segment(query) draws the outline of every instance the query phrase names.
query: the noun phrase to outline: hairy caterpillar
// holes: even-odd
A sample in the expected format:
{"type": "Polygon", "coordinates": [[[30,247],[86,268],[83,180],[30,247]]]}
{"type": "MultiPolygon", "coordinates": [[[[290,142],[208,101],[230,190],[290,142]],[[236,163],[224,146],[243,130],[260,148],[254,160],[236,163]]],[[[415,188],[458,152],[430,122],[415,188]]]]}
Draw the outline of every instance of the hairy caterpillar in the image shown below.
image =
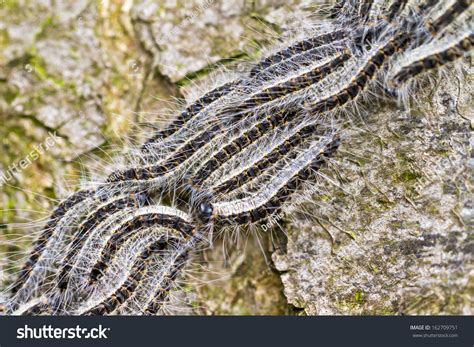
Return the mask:
{"type": "Polygon", "coordinates": [[[115,230],[113,235],[110,237],[101,253],[100,259],[93,267],[90,274],[90,281],[94,282],[107,267],[107,264],[114,255],[120,245],[125,241],[125,237],[128,237],[130,233],[135,231],[140,228],[146,228],[147,226],[160,225],[179,232],[184,236],[188,236],[192,235],[193,229],[192,225],[186,220],[174,215],[166,214],[166,208],[162,213],[144,208],[144,212],[139,210],[140,214],[134,215],[134,218],[126,221],[115,230]]]}
{"type": "Polygon", "coordinates": [[[274,54],[264,59],[253,68],[250,72],[250,76],[254,76],[262,70],[266,69],[272,65],[278,63],[296,55],[300,53],[306,52],[317,47],[336,41],[344,39],[347,34],[346,30],[339,30],[332,32],[314,37],[297,43],[274,54]]]}
{"type": "Polygon", "coordinates": [[[127,168],[116,171],[93,189],[81,191],[65,201],[53,212],[17,281],[12,287],[11,298],[6,302],[7,313],[46,314],[110,314],[121,310],[127,302],[151,278],[146,274],[161,271],[153,283],[153,300],[143,300],[130,313],[156,314],[167,299],[187,258],[202,244],[208,243],[214,229],[251,226],[278,212],[305,183],[314,182],[322,165],[328,162],[338,147],[340,134],[355,110],[370,98],[385,98],[382,89],[400,88],[423,72],[453,61],[468,53],[472,47],[472,33],[439,50],[433,49],[438,43],[472,30],[457,19],[470,10],[470,1],[456,1],[448,5],[427,1],[346,1],[334,7],[332,29],[294,43],[268,55],[235,80],[225,83],[189,104],[167,128],[150,137],[136,153],[138,158],[127,168]],[[110,268],[132,262],[126,252],[128,246],[140,256],[127,270],[125,282],[110,268]],[[425,56],[400,67],[417,50],[429,50],[425,56]],[[107,293],[99,291],[105,276],[113,280],[107,293]],[[142,242],[145,232],[163,238],[158,241],[142,242]],[[163,256],[152,266],[155,251],[163,256]],[[332,45],[337,49],[322,49],[332,45]]]}
{"type": "Polygon", "coordinates": [[[449,63],[463,56],[464,52],[469,51],[474,44],[474,33],[470,33],[465,35],[456,42],[445,48],[441,48],[441,50],[434,53],[430,53],[424,57],[408,65],[404,66],[393,76],[392,81],[393,85],[397,87],[403,83],[407,82],[411,78],[413,78],[422,73],[427,71],[449,63]]]}
{"type": "Polygon", "coordinates": [[[150,144],[155,142],[156,140],[164,137],[168,137],[178,130],[180,126],[187,122],[205,108],[232,90],[232,87],[237,83],[233,82],[229,82],[213,90],[206,94],[189,106],[178,117],[175,121],[164,130],[159,132],[154,136],[146,141],[142,147],[142,149],[146,149],[150,144]]]}
{"type": "Polygon", "coordinates": [[[52,214],[49,220],[43,229],[42,233],[35,243],[34,248],[29,258],[20,272],[16,281],[12,286],[11,292],[16,293],[26,281],[32,269],[46,246],[47,243],[53,232],[54,228],[58,222],[66,213],[70,208],[84,200],[86,197],[90,196],[91,192],[86,190],[87,191],[81,191],[73,195],[58,206],[52,214]]]}
{"type": "Polygon", "coordinates": [[[277,211],[284,202],[298,187],[300,182],[308,179],[313,170],[318,170],[323,162],[323,157],[329,157],[336,149],[339,141],[335,139],[322,149],[320,149],[320,143],[313,144],[307,152],[297,157],[295,161],[285,167],[275,179],[272,185],[264,188],[252,199],[245,199],[228,202],[224,202],[213,204],[213,217],[218,225],[232,224],[233,223],[239,224],[254,223],[277,211]],[[312,159],[316,152],[316,159],[312,159]]]}
{"type": "Polygon", "coordinates": [[[316,132],[317,132],[317,125],[309,125],[297,131],[294,135],[289,138],[284,140],[284,142],[276,146],[257,163],[250,167],[246,167],[239,173],[229,179],[222,182],[212,190],[217,193],[225,193],[234,188],[234,187],[238,187],[246,183],[250,180],[260,175],[262,171],[266,170],[270,166],[285,156],[305,140],[305,138],[316,132]]]}
{"type": "Polygon", "coordinates": [[[72,262],[77,253],[82,247],[86,240],[87,233],[99,224],[102,219],[104,219],[125,208],[138,207],[140,206],[139,199],[137,199],[133,196],[128,196],[126,197],[119,197],[115,200],[110,201],[104,205],[100,205],[96,210],[87,216],[86,220],[80,225],[70,244],[68,252],[62,261],[62,266],[58,276],[58,287],[62,290],[66,289],[69,277],[68,273],[73,266],[72,262]]]}
{"type": "Polygon", "coordinates": [[[101,315],[110,313],[132,296],[136,288],[141,280],[145,275],[149,268],[150,259],[154,253],[162,251],[171,244],[174,242],[167,238],[161,238],[157,241],[154,241],[149,245],[146,248],[137,258],[125,282],[109,297],[99,304],[98,304],[84,313],[87,315],[101,315]]]}

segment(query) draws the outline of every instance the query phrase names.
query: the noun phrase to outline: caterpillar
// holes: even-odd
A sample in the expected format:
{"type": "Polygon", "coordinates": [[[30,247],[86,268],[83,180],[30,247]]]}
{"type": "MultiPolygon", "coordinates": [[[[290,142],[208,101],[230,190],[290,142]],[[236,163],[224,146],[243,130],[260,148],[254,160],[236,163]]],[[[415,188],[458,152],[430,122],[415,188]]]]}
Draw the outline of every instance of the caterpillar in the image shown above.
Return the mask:
{"type": "MultiPolygon", "coordinates": [[[[107,242],[101,254],[100,260],[94,265],[89,276],[92,283],[96,281],[103,271],[107,269],[107,264],[130,233],[140,228],[155,225],[166,227],[179,232],[185,237],[191,236],[194,229],[192,225],[181,217],[171,214],[162,213],[145,208],[145,210],[141,211],[135,215],[133,219],[128,220],[116,229],[113,234],[107,242]]],[[[163,212],[167,212],[165,209],[163,212]]]]}
{"type": "Polygon", "coordinates": [[[132,296],[136,288],[148,269],[150,260],[154,253],[162,251],[174,242],[166,237],[162,237],[157,241],[155,241],[148,245],[137,258],[131,269],[130,274],[122,285],[112,295],[82,314],[86,315],[102,315],[110,313],[132,296]]]}
{"type": "MultiPolygon", "coordinates": [[[[124,172],[114,173],[107,181],[111,182],[129,180],[147,180],[167,173],[175,168],[188,159],[213,137],[211,136],[223,128],[219,125],[214,125],[211,129],[202,133],[190,142],[186,144],[167,161],[165,163],[147,168],[134,169],[134,168],[129,169],[124,172]]],[[[305,73],[299,75],[281,84],[267,88],[255,95],[250,97],[249,101],[244,101],[239,107],[239,111],[242,109],[257,107],[259,103],[272,101],[274,99],[291,92],[297,91],[299,88],[311,85],[322,78],[350,57],[349,53],[347,52],[338,56],[334,59],[305,73]]],[[[229,110],[224,111],[229,113],[229,110]]]]}
{"type": "Polygon", "coordinates": [[[307,72],[305,72],[280,83],[263,89],[256,94],[251,96],[246,100],[242,101],[239,105],[239,111],[244,109],[254,108],[263,103],[273,101],[289,93],[292,93],[309,86],[324,78],[350,58],[350,53],[346,50],[345,52],[337,56],[333,59],[326,63],[319,65],[307,72]]]}
{"type": "Polygon", "coordinates": [[[366,87],[368,82],[374,77],[377,70],[381,67],[385,60],[399,50],[403,46],[408,43],[409,37],[409,33],[402,33],[393,38],[368,59],[367,63],[360,69],[351,82],[340,91],[326,98],[311,105],[307,105],[305,106],[311,108],[311,112],[318,113],[330,111],[336,107],[341,107],[350,100],[356,98],[366,87]]]}
{"type": "Polygon", "coordinates": [[[303,52],[306,52],[319,46],[331,43],[335,41],[341,40],[345,38],[346,32],[345,30],[337,30],[332,32],[324,34],[305,40],[296,43],[291,46],[280,51],[264,59],[260,62],[254,66],[250,72],[250,76],[254,76],[259,72],[266,69],[272,65],[278,63],[303,52]]]}
{"type": "Polygon", "coordinates": [[[180,126],[181,126],[192,118],[205,108],[232,90],[232,86],[236,85],[236,82],[232,81],[224,84],[214,89],[203,96],[197,100],[183,111],[175,121],[164,130],[161,131],[149,139],[145,141],[144,145],[142,146],[142,150],[145,150],[150,144],[155,143],[157,139],[167,137],[171,135],[178,130],[180,126]]]}
{"type": "Polygon", "coordinates": [[[55,227],[58,222],[66,213],[73,206],[81,202],[87,197],[91,195],[91,191],[85,190],[76,193],[64,201],[60,203],[58,207],[53,212],[43,229],[41,234],[34,244],[33,249],[28,259],[22,269],[21,269],[17,279],[10,289],[13,294],[17,293],[27,280],[29,275],[45,248],[48,241],[52,235],[55,227]]]}
{"type": "Polygon", "coordinates": [[[150,302],[145,309],[144,313],[147,315],[155,315],[158,311],[163,305],[165,301],[169,296],[169,293],[172,288],[174,282],[179,274],[180,269],[184,266],[188,257],[188,252],[183,252],[178,255],[171,265],[169,272],[165,276],[164,280],[157,289],[153,298],[150,302]]]}
{"type": "Polygon", "coordinates": [[[449,64],[470,53],[473,45],[472,26],[461,21],[471,9],[471,1],[459,0],[446,4],[434,1],[369,0],[360,2],[340,1],[328,12],[328,25],[317,26],[302,38],[272,50],[246,69],[187,104],[167,127],[149,136],[138,149],[131,151],[132,163],[124,168],[118,169],[91,188],[83,189],[59,204],[46,223],[17,279],[10,287],[10,296],[4,306],[6,314],[65,314],[104,315],[125,312],[133,314],[158,314],[168,300],[186,264],[199,249],[212,243],[212,233],[243,229],[261,223],[283,210],[297,193],[304,192],[305,186],[324,179],[319,170],[331,163],[338,150],[344,131],[354,120],[354,114],[366,106],[369,99],[382,100],[408,88],[415,94],[417,85],[408,83],[424,72],[449,64]]]}
{"type": "Polygon", "coordinates": [[[260,175],[262,171],[266,170],[270,166],[285,156],[293,149],[303,142],[304,139],[317,131],[318,125],[309,125],[301,129],[288,139],[285,139],[284,142],[276,146],[257,163],[252,166],[246,168],[238,174],[228,179],[216,186],[213,190],[216,193],[225,193],[248,182],[250,180],[260,175]]]}
{"type": "Polygon", "coordinates": [[[443,48],[437,52],[428,54],[424,57],[401,68],[393,77],[391,81],[394,87],[398,87],[402,84],[422,73],[436,68],[454,61],[460,58],[474,46],[474,33],[470,33],[465,35],[456,42],[447,47],[443,48]]]}
{"type": "Polygon", "coordinates": [[[470,7],[472,1],[466,0],[458,0],[450,7],[440,16],[433,21],[428,21],[427,26],[430,32],[434,35],[438,34],[440,31],[450,24],[460,15],[470,7]]]}
{"type": "Polygon", "coordinates": [[[389,8],[387,16],[387,22],[392,22],[395,18],[397,14],[404,10],[405,6],[407,5],[407,1],[405,0],[397,0],[399,1],[394,1],[392,5],[389,8]]]}
{"type": "Polygon", "coordinates": [[[290,113],[279,113],[281,114],[270,115],[265,118],[262,122],[258,123],[239,137],[216,153],[213,157],[204,164],[202,168],[198,171],[193,179],[193,185],[197,185],[220,166],[237,153],[249,145],[254,142],[269,130],[273,129],[283,122],[286,122],[290,117],[290,113]]]}
{"type": "Polygon", "coordinates": [[[68,273],[72,267],[73,260],[84,243],[87,237],[87,233],[99,224],[101,220],[106,218],[123,209],[128,208],[138,208],[143,206],[143,197],[134,195],[124,197],[120,196],[116,199],[110,200],[106,203],[100,206],[88,216],[84,222],[78,227],[78,230],[70,243],[69,250],[61,262],[62,266],[59,272],[58,279],[58,289],[66,290],[69,278],[68,273]]]}
{"type": "Polygon", "coordinates": [[[285,167],[276,177],[272,185],[263,188],[254,198],[227,202],[223,202],[212,204],[213,214],[212,218],[215,220],[217,225],[254,223],[264,218],[268,215],[276,212],[298,187],[301,181],[307,180],[313,170],[317,170],[323,162],[323,157],[329,157],[335,151],[338,146],[339,140],[336,138],[322,148],[319,142],[312,144],[308,151],[297,157],[295,161],[285,167]],[[316,154],[316,158],[312,157],[316,154]]]}

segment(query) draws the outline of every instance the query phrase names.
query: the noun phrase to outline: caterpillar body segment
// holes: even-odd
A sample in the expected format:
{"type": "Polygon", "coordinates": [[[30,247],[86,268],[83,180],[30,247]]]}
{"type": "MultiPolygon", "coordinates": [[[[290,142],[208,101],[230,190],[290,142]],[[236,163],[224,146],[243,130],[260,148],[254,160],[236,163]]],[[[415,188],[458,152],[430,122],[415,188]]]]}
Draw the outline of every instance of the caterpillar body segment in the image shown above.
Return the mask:
{"type": "Polygon", "coordinates": [[[408,0],[395,0],[390,6],[390,8],[388,10],[387,21],[390,23],[394,20],[399,13],[403,11],[408,2],[408,0]]]}
{"type": "Polygon", "coordinates": [[[239,109],[249,109],[254,108],[264,103],[271,102],[281,97],[308,87],[329,75],[351,57],[350,51],[346,50],[334,58],[323,64],[315,67],[306,72],[304,72],[283,82],[265,88],[239,104],[239,109]]]}
{"type": "Polygon", "coordinates": [[[216,153],[211,159],[206,162],[203,166],[194,176],[192,183],[194,185],[199,185],[213,172],[221,165],[234,156],[237,152],[241,151],[259,138],[260,138],[267,132],[273,129],[283,123],[287,122],[291,118],[295,116],[291,113],[286,112],[282,113],[267,116],[263,121],[258,123],[239,137],[216,153]]]}
{"type": "MultiPolygon", "coordinates": [[[[228,155],[222,156],[218,150],[215,155],[210,158],[210,163],[214,162],[214,158],[225,159],[219,161],[219,165],[213,170],[208,170],[208,175],[202,175],[197,172],[192,176],[193,180],[189,183],[196,182],[195,187],[199,190],[211,196],[215,193],[213,189],[217,185],[228,179],[233,175],[241,170],[246,166],[251,165],[256,161],[260,160],[264,154],[269,152],[275,146],[288,138],[307,123],[301,120],[304,116],[301,111],[296,113],[289,113],[277,114],[277,117],[270,113],[264,121],[265,123],[270,122],[276,125],[271,129],[267,130],[263,136],[261,136],[256,140],[237,151],[234,151],[231,156],[228,155]]],[[[240,143],[242,139],[237,137],[234,142],[240,143]]],[[[248,136],[248,131],[244,131],[244,135],[248,136]]]]}
{"type": "Polygon", "coordinates": [[[368,84],[375,76],[377,72],[388,58],[393,55],[406,45],[409,41],[410,37],[409,33],[401,33],[391,39],[371,56],[363,66],[352,79],[352,81],[340,90],[330,96],[311,104],[306,104],[305,107],[311,111],[308,112],[315,114],[327,112],[344,105],[358,96],[366,89],[368,84]]]}
{"type": "Polygon", "coordinates": [[[127,196],[119,196],[118,198],[114,198],[101,205],[93,212],[86,219],[79,227],[77,232],[70,243],[69,248],[64,258],[61,263],[62,264],[57,278],[57,288],[63,291],[66,290],[69,280],[70,271],[74,264],[74,260],[77,254],[82,247],[86,240],[88,232],[100,224],[101,221],[118,212],[123,209],[132,208],[141,208],[144,204],[143,194],[132,194],[127,196]]]}
{"type": "Polygon", "coordinates": [[[367,21],[372,7],[374,2],[374,0],[362,0],[364,1],[360,1],[360,3],[357,9],[357,17],[361,19],[358,20],[360,21],[366,22],[367,21]]]}
{"type": "Polygon", "coordinates": [[[159,286],[156,290],[154,295],[152,299],[148,304],[144,311],[144,315],[156,315],[163,306],[166,301],[169,297],[169,293],[173,288],[175,282],[186,262],[189,256],[189,251],[184,251],[186,252],[181,252],[175,257],[163,279],[159,286]]]}
{"type": "Polygon", "coordinates": [[[456,18],[467,10],[472,4],[472,0],[456,0],[445,12],[433,21],[428,21],[427,26],[432,35],[438,35],[442,30],[453,22],[456,18]]]}
{"type": "Polygon", "coordinates": [[[33,249],[22,269],[21,269],[17,279],[11,287],[11,293],[13,294],[17,293],[27,280],[29,275],[45,248],[50,238],[51,237],[58,222],[67,212],[73,206],[80,203],[92,195],[92,191],[88,190],[83,190],[74,194],[59,204],[57,208],[54,210],[46,224],[43,228],[43,230],[39,237],[35,242],[33,246],[33,249]]]}
{"type": "Polygon", "coordinates": [[[137,167],[131,168],[115,173],[107,178],[108,183],[126,181],[144,181],[153,179],[170,173],[200,149],[213,138],[215,134],[220,133],[223,129],[222,125],[216,124],[208,130],[203,132],[182,146],[174,155],[174,156],[168,159],[163,163],[151,166],[137,167]]]}
{"type": "Polygon", "coordinates": [[[163,207],[158,208],[145,208],[139,210],[133,217],[126,220],[122,225],[115,229],[105,245],[104,249],[101,252],[100,258],[92,268],[89,277],[90,284],[95,283],[102,275],[107,268],[111,260],[122,245],[129,236],[141,228],[147,228],[153,226],[159,226],[171,229],[179,233],[184,239],[193,235],[194,228],[190,223],[189,218],[184,214],[176,210],[163,207]]]}
{"type": "Polygon", "coordinates": [[[142,149],[148,151],[149,145],[155,143],[158,139],[165,138],[175,133],[178,129],[208,106],[217,100],[218,100],[230,92],[239,82],[237,81],[232,81],[224,84],[216,88],[205,94],[197,100],[192,103],[178,116],[176,120],[165,129],[159,132],[149,139],[143,144],[142,149]]]}
{"type": "Polygon", "coordinates": [[[348,38],[345,39],[333,42],[333,43],[320,46],[303,53],[295,55],[287,60],[277,64],[275,64],[268,68],[262,73],[256,75],[250,80],[252,84],[262,84],[275,79],[276,76],[286,75],[290,72],[302,70],[304,68],[308,68],[318,62],[341,53],[348,47],[348,38]]]}
{"type": "Polygon", "coordinates": [[[267,152],[249,165],[245,165],[234,171],[233,174],[210,188],[214,194],[225,194],[240,187],[255,178],[259,176],[274,164],[288,155],[301,144],[305,142],[305,139],[313,136],[319,132],[319,124],[310,124],[300,128],[286,136],[267,152]]]}
{"type": "Polygon", "coordinates": [[[122,304],[130,298],[131,298],[143,278],[149,270],[153,255],[161,252],[174,243],[169,237],[161,237],[161,238],[151,243],[139,254],[130,270],[130,273],[123,284],[108,297],[98,304],[84,312],[83,315],[104,315],[109,314],[118,308],[122,304]]]}
{"type": "Polygon", "coordinates": [[[293,56],[333,42],[344,39],[346,32],[344,29],[342,29],[313,37],[305,40],[300,41],[287,48],[275,53],[264,59],[260,62],[251,70],[250,75],[251,77],[273,65],[280,62],[290,58],[293,56]]]}
{"type": "Polygon", "coordinates": [[[424,57],[409,64],[402,67],[393,77],[388,83],[392,83],[392,87],[397,88],[411,79],[425,72],[439,67],[452,62],[462,57],[467,53],[471,51],[474,45],[474,33],[470,33],[465,35],[456,42],[447,47],[442,48],[434,53],[430,53],[424,57]]]}
{"type": "Polygon", "coordinates": [[[265,218],[278,211],[281,207],[299,187],[302,182],[308,179],[312,172],[319,169],[324,162],[325,158],[330,157],[338,147],[340,139],[336,138],[323,145],[319,141],[310,145],[309,149],[299,156],[282,170],[269,185],[258,192],[255,197],[232,201],[225,201],[212,204],[212,218],[218,226],[222,226],[235,224],[240,225],[253,223],[265,218]]]}
{"type": "MultiPolygon", "coordinates": [[[[67,296],[69,292],[77,292],[86,287],[88,277],[93,265],[97,262],[100,256],[100,252],[103,247],[105,240],[114,231],[124,226],[130,220],[134,218],[135,210],[132,208],[124,208],[109,216],[103,220],[96,226],[87,232],[87,235],[81,243],[81,247],[74,251],[75,255],[71,259],[64,273],[67,277],[63,280],[68,282],[64,285],[62,290],[57,285],[57,281],[61,281],[62,277],[56,277],[56,293],[61,296],[63,294],[67,296]]],[[[140,210],[147,208],[143,206],[140,210]]]]}

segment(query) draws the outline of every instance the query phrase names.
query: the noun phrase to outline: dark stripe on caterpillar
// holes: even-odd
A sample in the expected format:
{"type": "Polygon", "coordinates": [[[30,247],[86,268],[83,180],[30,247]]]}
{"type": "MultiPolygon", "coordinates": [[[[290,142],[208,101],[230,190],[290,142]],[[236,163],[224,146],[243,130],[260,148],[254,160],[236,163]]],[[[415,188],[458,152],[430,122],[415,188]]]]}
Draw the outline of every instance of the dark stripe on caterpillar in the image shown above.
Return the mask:
{"type": "Polygon", "coordinates": [[[90,284],[93,284],[101,277],[108,267],[110,262],[130,234],[140,228],[162,226],[178,231],[182,236],[187,237],[191,236],[194,230],[193,226],[179,217],[165,214],[155,213],[151,213],[149,214],[139,215],[127,222],[110,237],[101,253],[100,258],[93,267],[90,273],[89,278],[90,284]]]}
{"type": "Polygon", "coordinates": [[[304,182],[308,180],[313,172],[320,169],[328,157],[332,156],[339,146],[339,138],[336,138],[327,145],[323,151],[312,160],[310,164],[306,166],[294,174],[286,183],[286,184],[273,194],[271,198],[259,206],[253,209],[240,212],[233,214],[220,215],[216,213],[212,216],[216,226],[236,225],[243,225],[257,222],[277,212],[281,209],[282,206],[301,185],[304,182]]]}
{"type": "Polygon", "coordinates": [[[395,0],[391,6],[390,7],[388,11],[387,19],[390,24],[395,18],[405,7],[407,3],[407,0],[395,0]]]}
{"type": "Polygon", "coordinates": [[[71,207],[82,202],[87,198],[93,195],[93,190],[82,190],[75,193],[59,204],[57,208],[54,210],[46,224],[43,228],[39,238],[34,242],[33,249],[30,254],[28,259],[21,270],[16,281],[13,284],[11,288],[11,293],[14,294],[18,292],[28,279],[33,268],[45,249],[46,245],[51,237],[58,222],[67,212],[71,207]]]}
{"type": "Polygon", "coordinates": [[[303,142],[303,140],[317,131],[318,127],[317,125],[310,125],[301,129],[282,144],[277,146],[254,165],[248,168],[212,189],[214,193],[227,193],[236,188],[241,186],[256,177],[260,175],[272,165],[287,155],[290,151],[303,142]]]}
{"type": "Polygon", "coordinates": [[[360,4],[358,12],[359,21],[364,22],[366,22],[372,6],[373,4],[373,0],[364,0],[366,1],[361,1],[360,4]]]}
{"type": "Polygon", "coordinates": [[[293,70],[296,66],[300,69],[314,65],[315,62],[321,60],[326,57],[340,53],[345,49],[342,44],[339,46],[335,44],[318,47],[310,50],[293,56],[287,60],[273,65],[268,68],[258,75],[254,76],[253,80],[259,83],[264,83],[283,73],[293,70]]]}
{"type": "Polygon", "coordinates": [[[368,83],[376,74],[388,57],[392,56],[396,52],[406,45],[408,42],[410,37],[408,33],[401,33],[393,38],[375,53],[347,86],[340,91],[328,97],[309,106],[312,113],[319,113],[331,111],[337,107],[341,107],[349,101],[355,99],[366,87],[368,83]]]}
{"type": "Polygon", "coordinates": [[[123,209],[131,207],[138,208],[145,205],[144,194],[132,194],[132,195],[118,199],[99,207],[98,209],[88,216],[86,220],[81,224],[78,231],[71,242],[69,248],[69,250],[62,262],[62,266],[57,277],[57,287],[62,291],[66,290],[68,285],[70,272],[73,266],[73,259],[81,249],[86,240],[87,233],[98,225],[102,221],[113,214],[123,209]]]}
{"type": "Polygon", "coordinates": [[[216,88],[205,94],[186,108],[167,128],[159,132],[145,142],[142,146],[142,150],[146,150],[148,145],[155,143],[158,139],[167,137],[173,134],[182,126],[188,121],[200,112],[206,107],[210,105],[214,102],[218,100],[230,92],[235,86],[239,84],[239,81],[231,81],[220,86],[216,88]]]}
{"type": "Polygon", "coordinates": [[[296,115],[292,112],[280,112],[272,116],[268,116],[262,121],[258,123],[249,130],[243,133],[242,135],[226,146],[205,163],[201,169],[193,176],[191,185],[198,186],[214,171],[221,165],[225,163],[237,153],[241,151],[262,136],[271,129],[272,129],[286,122],[296,115]]]}
{"type": "Polygon", "coordinates": [[[147,315],[156,315],[159,310],[163,305],[169,297],[169,293],[172,289],[177,277],[180,273],[180,271],[185,265],[189,255],[187,250],[186,251],[177,256],[170,269],[169,274],[165,275],[159,289],[156,292],[153,298],[147,306],[144,312],[147,315]]]}
{"type": "Polygon", "coordinates": [[[272,65],[278,63],[287,59],[295,55],[303,52],[308,51],[319,46],[343,39],[346,34],[346,30],[342,29],[331,32],[313,37],[305,40],[300,41],[280,51],[275,53],[268,57],[261,60],[250,72],[250,76],[252,77],[266,69],[272,65]]]}
{"type": "Polygon", "coordinates": [[[162,237],[158,240],[153,242],[146,247],[137,258],[131,268],[128,276],[124,283],[111,295],[100,303],[83,313],[83,315],[104,315],[109,314],[131,297],[139,285],[148,270],[149,263],[152,256],[156,253],[160,253],[174,243],[166,237],[162,237]]]}
{"type": "Polygon", "coordinates": [[[464,11],[468,9],[471,3],[471,0],[458,0],[448,9],[439,17],[433,21],[426,24],[431,33],[434,35],[438,34],[444,28],[449,25],[456,19],[458,15],[461,15],[464,11]]]}
{"type": "Polygon", "coordinates": [[[465,52],[470,51],[474,45],[474,34],[471,33],[466,35],[456,43],[443,51],[435,53],[405,66],[393,77],[392,82],[395,87],[422,73],[454,61],[463,56],[465,52]]]}
{"type": "Polygon", "coordinates": [[[265,103],[273,101],[286,95],[308,87],[320,81],[342,65],[348,60],[350,59],[351,55],[349,51],[345,50],[344,52],[328,62],[309,71],[301,74],[288,80],[273,86],[268,87],[260,91],[238,105],[239,111],[256,107],[265,103]]]}
{"type": "Polygon", "coordinates": [[[111,183],[115,182],[135,180],[147,180],[159,177],[171,171],[193,155],[199,149],[213,138],[215,134],[223,130],[223,124],[217,123],[197,136],[197,137],[187,143],[179,150],[178,150],[174,156],[168,159],[164,163],[156,165],[126,169],[113,174],[108,177],[107,182],[111,183]]]}

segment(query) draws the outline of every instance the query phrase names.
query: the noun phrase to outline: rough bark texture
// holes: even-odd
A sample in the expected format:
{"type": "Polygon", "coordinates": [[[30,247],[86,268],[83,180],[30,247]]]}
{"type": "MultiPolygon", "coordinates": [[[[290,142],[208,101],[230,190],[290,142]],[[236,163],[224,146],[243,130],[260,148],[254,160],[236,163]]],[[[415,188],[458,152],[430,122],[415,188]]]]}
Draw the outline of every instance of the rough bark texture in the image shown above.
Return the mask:
{"type": "MultiPolygon", "coordinates": [[[[196,256],[181,294],[176,297],[176,311],[198,314],[440,314],[471,314],[472,294],[474,290],[472,259],[472,164],[470,148],[473,103],[472,77],[464,70],[456,73],[464,79],[448,78],[438,79],[439,84],[427,86],[423,97],[408,111],[394,105],[371,106],[367,117],[348,130],[334,164],[311,204],[304,205],[304,211],[288,217],[283,229],[249,236],[247,242],[225,242],[216,240],[214,249],[196,256]]],[[[0,222],[4,224],[44,218],[57,200],[67,195],[79,183],[81,174],[93,175],[116,149],[121,148],[125,137],[134,141],[143,137],[137,130],[136,123],[161,122],[169,118],[167,108],[185,95],[196,95],[215,67],[258,56],[259,48],[297,19],[305,18],[314,8],[313,1],[79,1],[20,1],[0,0],[0,128],[1,146],[0,167],[3,173],[46,140],[49,132],[57,132],[58,143],[3,185],[0,191],[0,222]]],[[[0,226],[0,247],[13,231],[7,226],[0,226]]],[[[8,252],[24,249],[28,244],[28,239],[9,248],[8,252]]],[[[140,127],[145,134],[153,129],[140,127]]]]}

